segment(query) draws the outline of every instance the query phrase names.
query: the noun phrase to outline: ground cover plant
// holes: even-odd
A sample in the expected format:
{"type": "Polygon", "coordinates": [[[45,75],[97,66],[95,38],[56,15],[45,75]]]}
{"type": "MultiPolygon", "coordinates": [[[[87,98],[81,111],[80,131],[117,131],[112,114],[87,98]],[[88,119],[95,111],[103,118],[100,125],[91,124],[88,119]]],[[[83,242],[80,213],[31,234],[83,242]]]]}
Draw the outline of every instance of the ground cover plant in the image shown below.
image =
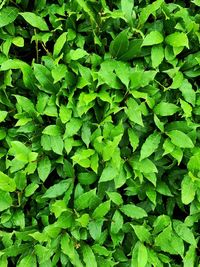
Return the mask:
{"type": "Polygon", "coordinates": [[[105,267],[117,266],[126,267],[199,266],[200,172],[200,93],[199,89],[200,61],[200,33],[199,29],[200,17],[200,1],[128,0],[73,0],[69,1],[59,0],[0,0],[0,208],[0,267],[13,266],[26,267],[81,266],[92,267],[100,266],[105,267]]]}

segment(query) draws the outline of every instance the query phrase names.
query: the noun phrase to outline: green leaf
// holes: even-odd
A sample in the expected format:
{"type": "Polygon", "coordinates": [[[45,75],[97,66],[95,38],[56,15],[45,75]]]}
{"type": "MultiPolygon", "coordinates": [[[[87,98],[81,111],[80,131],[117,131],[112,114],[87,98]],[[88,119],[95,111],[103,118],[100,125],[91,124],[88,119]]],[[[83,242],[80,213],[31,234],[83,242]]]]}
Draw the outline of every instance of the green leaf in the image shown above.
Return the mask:
{"type": "Polygon", "coordinates": [[[82,121],[78,118],[73,118],[68,122],[66,124],[66,130],[64,136],[64,138],[73,136],[73,135],[77,134],[80,129],[82,125],[82,121]]]}
{"type": "Polygon", "coordinates": [[[64,254],[68,256],[73,266],[79,267],[83,267],[83,265],[80,260],[79,255],[76,250],[74,245],[75,245],[74,243],[67,233],[65,234],[63,234],[61,238],[61,249],[64,254]]]}
{"type": "Polygon", "coordinates": [[[198,6],[200,6],[200,0],[194,0],[191,2],[198,6]]]}
{"type": "Polygon", "coordinates": [[[101,235],[102,227],[103,223],[103,219],[98,219],[100,220],[91,221],[88,226],[89,232],[91,236],[94,240],[99,240],[99,239],[101,235]]]}
{"type": "Polygon", "coordinates": [[[194,106],[196,101],[196,94],[193,88],[192,87],[191,83],[186,79],[184,79],[182,83],[182,84],[179,89],[181,92],[185,100],[194,106]]]}
{"type": "MultiPolygon", "coordinates": [[[[189,267],[194,266],[196,257],[196,247],[192,245],[191,245],[186,253],[186,254],[183,260],[184,267],[189,267]]],[[[200,7],[200,2],[199,5],[200,7]]]]}
{"type": "Polygon", "coordinates": [[[196,191],[196,188],[193,181],[192,180],[188,175],[185,175],[181,183],[181,199],[183,203],[183,204],[187,205],[191,203],[194,199],[196,191]]]}
{"type": "Polygon", "coordinates": [[[0,190],[0,212],[1,212],[9,208],[12,204],[12,197],[9,195],[11,194],[2,190],[0,190]]]}
{"type": "Polygon", "coordinates": [[[192,141],[189,136],[182,132],[178,130],[173,130],[167,133],[170,138],[172,143],[177,146],[183,148],[193,148],[194,146],[193,142],[192,141]]]}
{"type": "Polygon", "coordinates": [[[178,111],[179,111],[179,107],[172,103],[165,102],[161,102],[155,106],[154,109],[155,114],[162,116],[170,116],[174,114],[178,111]]]}
{"type": "Polygon", "coordinates": [[[7,175],[0,171],[0,189],[4,191],[10,192],[14,192],[16,189],[16,187],[15,180],[11,178],[7,175]]]}
{"type": "Polygon", "coordinates": [[[60,136],[61,132],[59,127],[56,125],[49,125],[41,132],[44,134],[46,134],[52,136],[60,136]]]}
{"type": "Polygon", "coordinates": [[[86,244],[85,243],[82,247],[83,259],[86,265],[84,266],[88,267],[92,266],[97,267],[97,264],[95,256],[90,246],[86,244]]]}
{"type": "Polygon", "coordinates": [[[156,45],[162,43],[164,39],[161,33],[157,31],[152,31],[148,34],[147,34],[143,41],[142,46],[149,46],[156,45]]]}
{"type": "Polygon", "coordinates": [[[14,7],[6,7],[0,10],[0,19],[1,17],[0,24],[0,28],[1,28],[11,23],[17,18],[18,14],[18,9],[14,7]]]}
{"type": "Polygon", "coordinates": [[[13,44],[18,47],[24,47],[24,39],[21,37],[20,36],[13,38],[12,41],[13,44]]]}
{"type": "Polygon", "coordinates": [[[96,208],[92,214],[92,216],[94,219],[98,219],[104,217],[110,210],[110,200],[107,201],[102,203],[96,208]]]}
{"type": "Polygon", "coordinates": [[[43,246],[38,244],[39,245],[35,245],[35,252],[38,258],[38,263],[41,265],[49,264],[50,259],[53,253],[52,250],[43,246]]]}
{"type": "Polygon", "coordinates": [[[40,179],[44,182],[46,180],[50,173],[51,169],[51,161],[50,161],[48,156],[46,156],[39,162],[38,167],[38,172],[40,179]]]}
{"type": "Polygon", "coordinates": [[[123,225],[124,222],[123,217],[119,211],[117,210],[116,210],[112,218],[111,227],[111,233],[116,234],[122,229],[123,225]]]}
{"type": "Polygon", "coordinates": [[[67,71],[67,67],[63,64],[59,64],[57,67],[52,70],[52,76],[54,80],[54,84],[60,81],[64,78],[66,77],[67,71]]]}
{"type": "Polygon", "coordinates": [[[169,226],[163,230],[155,239],[155,245],[159,247],[160,247],[160,249],[173,255],[179,255],[183,256],[184,251],[184,247],[183,240],[173,233],[171,226],[169,226]]]}
{"type": "Polygon", "coordinates": [[[37,267],[37,265],[36,256],[31,254],[29,255],[28,255],[22,258],[17,266],[20,267],[25,267],[23,266],[30,267],[37,267]]]}
{"type": "Polygon", "coordinates": [[[181,32],[175,32],[169,35],[165,38],[165,42],[170,45],[174,47],[182,47],[187,46],[185,47],[189,48],[189,44],[187,35],[185,33],[181,32]]]}
{"type": "Polygon", "coordinates": [[[196,154],[191,157],[190,158],[187,165],[188,169],[193,172],[198,171],[200,171],[200,154],[198,154],[200,153],[196,154]]]}
{"type": "Polygon", "coordinates": [[[47,24],[44,19],[40,16],[39,16],[34,13],[30,12],[22,12],[24,13],[19,13],[26,21],[27,22],[32,26],[35,28],[37,28],[41,30],[42,31],[48,31],[49,29],[47,24]]]}
{"type": "Polygon", "coordinates": [[[136,235],[141,242],[149,242],[151,235],[147,228],[145,226],[141,225],[132,225],[131,223],[131,227],[132,226],[134,230],[136,235]]]}
{"type": "Polygon", "coordinates": [[[56,154],[61,155],[62,155],[63,147],[64,149],[63,140],[61,136],[50,136],[50,141],[52,149],[56,154]]]}
{"type": "Polygon", "coordinates": [[[68,106],[62,105],[60,107],[59,116],[62,122],[63,123],[65,124],[67,122],[71,119],[72,114],[72,110],[68,108],[66,107],[68,106]]]}
{"type": "Polygon", "coordinates": [[[161,139],[161,135],[157,132],[155,131],[154,133],[147,137],[146,141],[143,144],[141,148],[140,156],[140,160],[142,160],[148,157],[154,153],[158,147],[161,139]]]}
{"type": "Polygon", "coordinates": [[[162,231],[168,226],[170,225],[171,221],[169,216],[165,215],[161,215],[157,217],[153,224],[154,229],[153,234],[157,234],[162,231]]]}
{"type": "Polygon", "coordinates": [[[64,180],[56,184],[55,184],[49,188],[47,190],[42,197],[43,198],[55,198],[62,195],[66,192],[70,185],[70,182],[72,182],[72,179],[67,179],[69,180],[64,180]]]}
{"type": "Polygon", "coordinates": [[[36,78],[41,86],[40,89],[45,92],[50,93],[55,93],[57,90],[55,86],[53,84],[53,79],[51,75],[51,72],[44,66],[40,64],[34,64],[34,73],[36,78]]]}
{"type": "Polygon", "coordinates": [[[83,124],[81,131],[81,137],[83,141],[86,145],[88,147],[89,147],[91,135],[91,130],[88,124],[84,123],[86,124],[83,124]]]}
{"type": "Polygon", "coordinates": [[[76,199],[75,200],[74,204],[76,209],[78,210],[82,210],[89,207],[91,202],[92,202],[93,199],[96,194],[96,189],[93,189],[89,191],[85,193],[84,193],[76,199]]]}
{"type": "Polygon", "coordinates": [[[137,124],[142,125],[140,126],[144,126],[142,117],[142,113],[140,109],[140,107],[136,101],[132,98],[130,98],[127,102],[127,108],[126,113],[129,119],[137,124]]]}
{"type": "Polygon", "coordinates": [[[119,193],[115,192],[106,192],[112,202],[119,206],[122,204],[123,204],[123,200],[121,195],[119,193]]]}
{"type": "Polygon", "coordinates": [[[121,5],[122,11],[124,15],[127,20],[127,21],[131,26],[133,23],[132,14],[134,5],[134,1],[130,0],[121,0],[121,5]]]}
{"type": "Polygon", "coordinates": [[[80,48],[79,48],[75,50],[70,50],[69,55],[69,57],[70,59],[75,61],[80,59],[88,55],[88,53],[84,50],[80,48]]]}
{"type": "Polygon", "coordinates": [[[148,252],[146,246],[142,243],[140,241],[138,248],[138,267],[145,267],[148,261],[148,252]]]}
{"type": "Polygon", "coordinates": [[[30,184],[26,187],[25,192],[25,196],[28,197],[29,197],[34,194],[34,192],[38,189],[39,185],[33,182],[33,183],[30,184]]]}
{"type": "Polygon", "coordinates": [[[128,29],[125,30],[118,34],[116,38],[111,42],[110,47],[110,51],[111,55],[115,58],[118,58],[124,54],[128,49],[128,48],[129,43],[127,34],[128,33],[128,29]]]}
{"type": "Polygon", "coordinates": [[[139,25],[143,25],[147,20],[151,14],[153,14],[161,7],[164,2],[164,0],[159,0],[155,1],[151,4],[149,4],[145,7],[142,8],[141,11],[139,18],[139,25]]]}
{"type": "Polygon", "coordinates": [[[67,33],[65,32],[63,32],[58,38],[55,43],[54,47],[53,54],[54,57],[58,57],[58,56],[60,53],[65,44],[67,37],[67,33]]]}
{"type": "Polygon", "coordinates": [[[118,172],[116,169],[110,166],[107,166],[103,171],[100,177],[99,182],[99,183],[102,182],[106,182],[112,180],[117,176],[118,172]]]}
{"type": "Polygon", "coordinates": [[[84,172],[78,174],[78,179],[80,183],[80,184],[87,185],[93,184],[97,179],[97,175],[95,173],[91,172],[85,172],[83,173],[84,172]]]}
{"type": "Polygon", "coordinates": [[[184,113],[184,115],[187,119],[188,118],[192,116],[192,108],[190,104],[189,104],[185,101],[181,99],[180,98],[181,107],[184,113]]]}
{"type": "Polygon", "coordinates": [[[133,150],[133,152],[136,150],[139,144],[139,139],[137,135],[133,129],[129,128],[128,130],[128,134],[131,146],[132,146],[133,150]]]}
{"type": "Polygon", "coordinates": [[[0,122],[3,122],[6,118],[8,114],[8,112],[6,111],[0,111],[0,122]]]}
{"type": "Polygon", "coordinates": [[[147,214],[145,210],[133,204],[127,204],[122,206],[121,205],[120,209],[123,213],[129,217],[130,217],[134,219],[139,219],[143,218],[147,216],[147,214]]]}
{"type": "Polygon", "coordinates": [[[20,69],[22,71],[23,77],[23,81],[25,86],[29,89],[35,90],[36,88],[34,82],[35,84],[35,77],[34,77],[32,68],[26,63],[18,59],[9,59],[5,61],[1,64],[1,70],[5,70],[16,69],[20,69]]]}
{"type": "Polygon", "coordinates": [[[151,59],[153,68],[157,68],[162,62],[164,58],[164,49],[162,45],[160,44],[158,45],[156,45],[152,47],[151,52],[151,59]]]}
{"type": "Polygon", "coordinates": [[[140,161],[138,159],[134,158],[135,159],[131,160],[131,164],[133,168],[133,169],[138,170],[143,173],[157,173],[158,171],[156,166],[155,165],[150,159],[146,158],[140,161]]]}
{"type": "Polygon", "coordinates": [[[35,109],[34,105],[31,100],[23,96],[17,95],[15,95],[16,99],[17,99],[17,103],[21,106],[24,111],[30,113],[30,114],[34,114],[35,113],[35,109]]]}
{"type": "Polygon", "coordinates": [[[194,246],[198,245],[197,244],[192,231],[182,222],[178,220],[174,220],[173,223],[173,227],[178,236],[188,243],[194,246]]]}

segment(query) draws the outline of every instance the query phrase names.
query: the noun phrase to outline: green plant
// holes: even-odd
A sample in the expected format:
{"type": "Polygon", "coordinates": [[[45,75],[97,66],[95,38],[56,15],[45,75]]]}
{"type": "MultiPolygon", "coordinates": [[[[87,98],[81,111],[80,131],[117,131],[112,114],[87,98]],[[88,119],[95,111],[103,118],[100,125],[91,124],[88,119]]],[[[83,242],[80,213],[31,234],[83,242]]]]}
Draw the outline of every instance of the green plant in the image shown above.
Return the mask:
{"type": "Polygon", "coordinates": [[[141,267],[182,266],[187,267],[198,266],[199,258],[199,230],[198,223],[200,216],[200,134],[199,130],[200,108],[199,78],[200,72],[200,40],[199,21],[200,1],[128,0],[115,1],[103,0],[52,1],[44,0],[27,1],[23,0],[9,0],[0,3],[0,171],[0,267],[9,266],[29,267],[66,266],[141,267]]]}

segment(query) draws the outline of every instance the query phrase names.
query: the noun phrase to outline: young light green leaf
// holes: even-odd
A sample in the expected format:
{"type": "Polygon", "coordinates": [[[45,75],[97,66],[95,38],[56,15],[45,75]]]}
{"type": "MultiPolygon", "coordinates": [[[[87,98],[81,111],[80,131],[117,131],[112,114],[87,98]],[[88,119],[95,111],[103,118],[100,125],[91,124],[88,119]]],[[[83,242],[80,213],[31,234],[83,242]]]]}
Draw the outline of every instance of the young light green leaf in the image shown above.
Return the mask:
{"type": "Polygon", "coordinates": [[[193,142],[192,141],[189,136],[185,134],[185,133],[178,130],[173,130],[167,133],[170,138],[172,143],[177,146],[181,148],[193,148],[194,146],[193,142]]]}
{"type": "Polygon", "coordinates": [[[40,16],[36,15],[35,13],[29,12],[22,12],[24,13],[19,13],[29,24],[35,28],[37,28],[41,30],[42,31],[48,31],[49,29],[47,24],[44,19],[40,16]]]}
{"type": "Polygon", "coordinates": [[[162,43],[164,39],[162,34],[160,32],[156,31],[152,31],[148,34],[147,34],[143,41],[142,46],[149,46],[156,45],[162,43]]]}
{"type": "Polygon", "coordinates": [[[154,153],[158,147],[161,139],[161,135],[157,132],[155,131],[154,133],[147,137],[146,141],[143,144],[141,148],[140,157],[140,161],[148,157],[154,153]]]}

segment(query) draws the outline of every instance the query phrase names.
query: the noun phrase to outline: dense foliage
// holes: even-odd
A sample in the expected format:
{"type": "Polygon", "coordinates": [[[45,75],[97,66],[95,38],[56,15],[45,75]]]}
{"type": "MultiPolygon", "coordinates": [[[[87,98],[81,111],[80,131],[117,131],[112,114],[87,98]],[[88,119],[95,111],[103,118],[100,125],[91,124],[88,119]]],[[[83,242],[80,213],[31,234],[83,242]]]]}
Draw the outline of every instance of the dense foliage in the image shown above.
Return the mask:
{"type": "Polygon", "coordinates": [[[200,1],[128,0],[53,0],[0,0],[0,11],[0,195],[0,267],[12,266],[27,267],[80,266],[93,267],[99,266],[106,267],[116,266],[127,267],[198,266],[200,255],[198,246],[200,231],[199,227],[200,211],[200,93],[199,89],[200,63],[200,14],[200,1]]]}

